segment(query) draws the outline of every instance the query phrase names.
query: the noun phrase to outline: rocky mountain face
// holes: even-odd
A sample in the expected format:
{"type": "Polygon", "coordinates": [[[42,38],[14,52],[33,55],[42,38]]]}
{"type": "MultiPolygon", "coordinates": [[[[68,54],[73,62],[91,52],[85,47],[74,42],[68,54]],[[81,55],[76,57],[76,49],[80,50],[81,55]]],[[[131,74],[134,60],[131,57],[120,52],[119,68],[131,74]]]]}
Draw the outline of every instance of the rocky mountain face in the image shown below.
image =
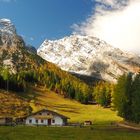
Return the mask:
{"type": "Polygon", "coordinates": [[[15,46],[16,44],[15,45],[16,41],[16,38],[17,34],[16,33],[16,29],[14,25],[12,24],[10,20],[6,19],[0,19],[0,46],[4,46],[8,47],[11,46],[15,46]]]}
{"type": "Polygon", "coordinates": [[[15,26],[14,26],[10,20],[6,19],[0,19],[0,67],[7,67],[12,71],[10,72],[15,73],[21,70],[22,69],[26,70],[29,69],[33,68],[37,68],[41,63],[40,61],[43,61],[40,57],[36,55],[36,50],[34,47],[30,46],[26,46],[22,37],[17,34],[15,26]]]}
{"type": "Polygon", "coordinates": [[[86,36],[74,35],[69,36],[71,37],[66,37],[59,40],[52,41],[50,40],[45,40],[42,45],[41,45],[37,51],[38,55],[42,57],[44,59],[50,62],[54,63],[60,67],[64,70],[68,71],[77,75],[86,76],[92,78],[102,79],[108,81],[115,82],[118,76],[122,75],[123,73],[132,72],[134,73],[139,71],[140,69],[140,57],[134,54],[124,52],[117,48],[115,48],[106,43],[106,42],[99,39],[95,37],[86,36]]]}

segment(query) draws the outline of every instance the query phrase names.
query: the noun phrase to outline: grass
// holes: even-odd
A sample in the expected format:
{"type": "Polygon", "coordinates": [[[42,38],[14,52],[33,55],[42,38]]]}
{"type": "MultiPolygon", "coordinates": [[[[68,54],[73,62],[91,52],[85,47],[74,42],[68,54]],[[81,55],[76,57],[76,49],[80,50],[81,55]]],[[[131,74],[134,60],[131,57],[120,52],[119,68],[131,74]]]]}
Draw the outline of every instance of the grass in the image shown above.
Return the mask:
{"type": "Polygon", "coordinates": [[[38,106],[31,106],[36,110],[40,109],[40,105],[39,107],[40,103],[42,107],[47,108],[49,109],[57,112],[67,116],[70,118],[69,122],[79,122],[81,123],[85,121],[85,120],[89,120],[93,121],[94,124],[108,124],[112,122],[117,122],[122,120],[122,118],[118,117],[115,112],[108,108],[103,108],[97,105],[88,105],[80,104],[79,102],[72,100],[61,97],[63,96],[58,95],[53,92],[46,90],[45,90],[42,88],[36,88],[35,90],[34,88],[35,95],[37,95],[35,100],[37,101],[38,106]]]}
{"type": "Polygon", "coordinates": [[[89,127],[82,128],[76,127],[77,128],[71,127],[31,127],[23,126],[19,126],[17,127],[0,127],[0,140],[139,140],[140,138],[140,132],[136,131],[131,131],[126,129],[122,129],[117,127],[97,126],[93,126],[93,130],[89,127]]]}

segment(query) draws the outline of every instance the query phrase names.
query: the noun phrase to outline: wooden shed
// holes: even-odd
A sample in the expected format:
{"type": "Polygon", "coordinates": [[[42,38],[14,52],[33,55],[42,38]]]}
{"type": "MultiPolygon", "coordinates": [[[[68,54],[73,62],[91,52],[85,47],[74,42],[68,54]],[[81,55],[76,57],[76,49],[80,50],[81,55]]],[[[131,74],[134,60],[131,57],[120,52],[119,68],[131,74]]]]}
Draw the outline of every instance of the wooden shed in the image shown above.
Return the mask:
{"type": "Polygon", "coordinates": [[[92,125],[92,121],[88,120],[87,120],[83,122],[85,123],[84,124],[85,126],[92,125]]]}
{"type": "Polygon", "coordinates": [[[14,120],[10,117],[0,117],[0,125],[12,125],[13,121],[14,120]]]}

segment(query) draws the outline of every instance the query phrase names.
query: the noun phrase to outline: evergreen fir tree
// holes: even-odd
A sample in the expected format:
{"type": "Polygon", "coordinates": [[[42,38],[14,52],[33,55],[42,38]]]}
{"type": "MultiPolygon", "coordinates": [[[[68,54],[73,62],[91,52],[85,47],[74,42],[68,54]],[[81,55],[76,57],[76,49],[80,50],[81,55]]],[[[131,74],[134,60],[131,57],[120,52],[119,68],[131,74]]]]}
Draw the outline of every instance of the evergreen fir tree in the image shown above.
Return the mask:
{"type": "Polygon", "coordinates": [[[133,83],[133,89],[132,104],[132,112],[133,116],[132,117],[132,121],[137,122],[135,123],[139,123],[140,121],[140,74],[136,75],[136,76],[133,83]]]}

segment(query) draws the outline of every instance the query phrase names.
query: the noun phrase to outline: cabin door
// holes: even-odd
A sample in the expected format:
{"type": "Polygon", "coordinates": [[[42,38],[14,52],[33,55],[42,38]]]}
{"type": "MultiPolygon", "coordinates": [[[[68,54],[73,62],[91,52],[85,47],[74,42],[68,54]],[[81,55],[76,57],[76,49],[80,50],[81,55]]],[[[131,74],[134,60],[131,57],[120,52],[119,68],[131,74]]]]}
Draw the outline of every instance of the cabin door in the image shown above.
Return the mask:
{"type": "Polygon", "coordinates": [[[51,125],[51,119],[48,119],[48,125],[51,125]]]}

